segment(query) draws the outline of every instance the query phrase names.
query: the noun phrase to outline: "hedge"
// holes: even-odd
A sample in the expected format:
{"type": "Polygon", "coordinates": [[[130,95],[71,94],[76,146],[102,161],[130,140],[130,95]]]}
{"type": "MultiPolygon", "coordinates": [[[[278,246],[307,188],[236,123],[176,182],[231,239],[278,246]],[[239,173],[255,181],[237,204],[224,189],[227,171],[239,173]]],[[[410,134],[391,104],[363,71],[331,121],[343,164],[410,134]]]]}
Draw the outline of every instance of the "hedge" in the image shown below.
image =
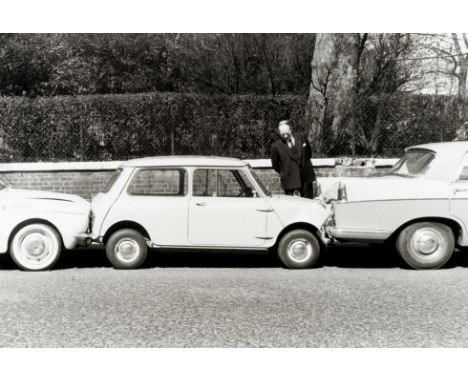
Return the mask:
{"type": "MultiPolygon", "coordinates": [[[[57,160],[106,160],[158,155],[185,154],[218,155],[245,158],[263,158],[269,156],[269,145],[276,136],[278,121],[289,118],[297,131],[307,131],[305,113],[307,98],[297,96],[279,96],[274,98],[265,96],[211,96],[195,94],[167,93],[146,93],[142,94],[74,96],[39,98],[13,97],[0,97],[0,159],[4,161],[57,160]]],[[[363,140],[358,146],[357,154],[362,155],[390,156],[399,155],[405,146],[432,141],[453,140],[456,130],[465,120],[468,101],[455,97],[416,95],[371,98],[361,107],[358,121],[360,130],[369,135],[378,123],[379,135],[378,143],[371,149],[363,140]]],[[[348,144],[344,142],[323,142],[323,155],[350,155],[348,144]],[[327,147],[339,147],[338,151],[327,151],[327,147]]]]}
{"type": "Polygon", "coordinates": [[[245,158],[268,156],[269,145],[275,136],[278,121],[288,118],[300,129],[304,129],[303,113],[306,98],[294,96],[269,97],[251,96],[210,96],[194,94],[166,93],[148,93],[145,94],[75,96],[40,98],[5,97],[0,99],[0,153],[4,160],[13,161],[51,159],[83,160],[98,159],[125,159],[133,157],[156,155],[185,154],[219,155],[245,158]]]}

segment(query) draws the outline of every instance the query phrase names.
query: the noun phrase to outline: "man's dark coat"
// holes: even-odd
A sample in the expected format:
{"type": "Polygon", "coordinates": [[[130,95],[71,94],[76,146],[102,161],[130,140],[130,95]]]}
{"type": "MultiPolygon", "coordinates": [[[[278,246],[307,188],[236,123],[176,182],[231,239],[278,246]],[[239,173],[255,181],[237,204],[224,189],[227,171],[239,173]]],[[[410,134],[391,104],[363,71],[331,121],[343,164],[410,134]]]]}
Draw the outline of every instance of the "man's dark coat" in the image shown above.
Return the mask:
{"type": "Polygon", "coordinates": [[[284,190],[289,190],[296,189],[303,190],[304,186],[308,186],[317,178],[310,160],[312,155],[311,147],[307,139],[304,135],[294,134],[295,146],[290,149],[287,143],[281,139],[276,140],[271,147],[271,159],[273,169],[280,174],[281,183],[284,190]]]}

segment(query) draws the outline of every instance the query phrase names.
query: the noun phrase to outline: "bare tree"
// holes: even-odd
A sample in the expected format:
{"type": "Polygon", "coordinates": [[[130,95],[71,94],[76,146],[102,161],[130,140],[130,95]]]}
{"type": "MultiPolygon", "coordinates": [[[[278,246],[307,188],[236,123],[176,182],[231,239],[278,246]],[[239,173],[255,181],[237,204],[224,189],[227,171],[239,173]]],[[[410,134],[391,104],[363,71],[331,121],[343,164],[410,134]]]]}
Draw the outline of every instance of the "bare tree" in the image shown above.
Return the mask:
{"type": "Polygon", "coordinates": [[[268,94],[274,96],[278,94],[306,94],[308,83],[304,78],[304,73],[308,72],[314,49],[315,34],[179,34],[173,48],[175,66],[180,74],[179,90],[209,93],[240,94],[268,94]]]}
{"type": "Polygon", "coordinates": [[[434,93],[456,94],[465,98],[468,94],[467,82],[468,68],[468,35],[465,33],[453,33],[449,34],[418,34],[419,48],[415,50],[413,60],[420,60],[419,68],[425,81],[421,81],[422,87],[426,83],[428,78],[432,85],[422,91],[427,92],[434,93]]]}
{"type": "Polygon", "coordinates": [[[318,155],[333,155],[337,152],[348,152],[353,155],[359,153],[372,153],[377,152],[380,141],[380,126],[381,110],[378,102],[372,99],[385,97],[399,91],[411,78],[413,74],[408,65],[403,65],[401,61],[412,49],[411,36],[407,34],[364,34],[317,34],[314,57],[312,61],[312,74],[307,113],[309,119],[310,135],[318,155]]]}
{"type": "Polygon", "coordinates": [[[455,32],[451,34],[454,46],[457,54],[454,58],[454,69],[453,74],[458,80],[458,95],[463,97],[467,97],[467,84],[468,62],[468,38],[466,33],[456,34],[455,32]],[[464,45],[462,49],[462,44],[464,45]]]}
{"type": "MultiPolygon", "coordinates": [[[[346,131],[343,121],[347,119],[352,119],[350,112],[356,99],[358,72],[357,58],[359,45],[357,34],[318,34],[316,39],[314,57],[312,61],[312,73],[307,114],[310,121],[310,131],[314,148],[318,155],[323,154],[324,143],[328,142],[336,145],[344,138],[346,131]]],[[[328,152],[334,152],[333,147],[328,152]]]]}

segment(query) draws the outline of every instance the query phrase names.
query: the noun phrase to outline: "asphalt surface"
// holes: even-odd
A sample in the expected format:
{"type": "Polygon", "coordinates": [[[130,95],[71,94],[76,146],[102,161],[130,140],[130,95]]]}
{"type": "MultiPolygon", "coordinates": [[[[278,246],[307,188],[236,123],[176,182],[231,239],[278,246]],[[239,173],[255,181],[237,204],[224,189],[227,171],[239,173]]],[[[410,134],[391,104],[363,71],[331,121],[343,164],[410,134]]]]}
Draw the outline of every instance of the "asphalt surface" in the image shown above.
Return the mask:
{"type": "Polygon", "coordinates": [[[24,272],[18,270],[7,255],[0,255],[0,346],[5,347],[468,347],[468,253],[457,252],[443,269],[432,271],[415,271],[404,267],[398,256],[380,247],[331,248],[315,269],[300,271],[284,270],[274,257],[251,254],[151,253],[143,269],[131,271],[119,271],[111,268],[103,250],[79,250],[64,253],[54,270],[45,272],[24,272]]]}

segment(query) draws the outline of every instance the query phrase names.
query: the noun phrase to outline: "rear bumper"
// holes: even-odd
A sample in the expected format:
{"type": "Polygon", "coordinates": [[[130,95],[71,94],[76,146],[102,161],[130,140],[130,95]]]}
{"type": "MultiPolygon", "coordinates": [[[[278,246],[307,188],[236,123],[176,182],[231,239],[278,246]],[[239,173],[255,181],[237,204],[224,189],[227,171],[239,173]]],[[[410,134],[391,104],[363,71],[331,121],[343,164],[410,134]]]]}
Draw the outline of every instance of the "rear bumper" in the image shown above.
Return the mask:
{"type": "Polygon", "coordinates": [[[91,235],[87,233],[81,233],[74,236],[74,237],[76,241],[76,245],[78,246],[85,247],[90,246],[93,241],[91,235]]]}

